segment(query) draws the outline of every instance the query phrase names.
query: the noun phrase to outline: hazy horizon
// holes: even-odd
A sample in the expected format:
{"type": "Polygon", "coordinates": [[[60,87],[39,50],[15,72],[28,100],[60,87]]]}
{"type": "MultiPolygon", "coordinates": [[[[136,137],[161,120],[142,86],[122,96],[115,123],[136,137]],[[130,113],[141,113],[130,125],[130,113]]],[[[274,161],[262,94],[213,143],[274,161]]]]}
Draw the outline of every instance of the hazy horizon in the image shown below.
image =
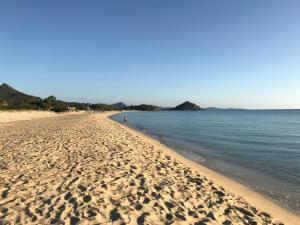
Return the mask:
{"type": "Polygon", "coordinates": [[[183,2],[179,1],[103,1],[84,2],[62,1],[31,1],[22,2],[14,1],[0,2],[0,83],[6,83],[18,90],[28,94],[43,97],[54,95],[59,99],[66,101],[115,103],[121,101],[127,104],[150,104],[168,107],[177,105],[187,100],[206,107],[261,109],[300,109],[300,16],[300,2],[296,0],[280,1],[260,1],[242,2],[237,0],[200,2],[196,1],[183,2]]]}

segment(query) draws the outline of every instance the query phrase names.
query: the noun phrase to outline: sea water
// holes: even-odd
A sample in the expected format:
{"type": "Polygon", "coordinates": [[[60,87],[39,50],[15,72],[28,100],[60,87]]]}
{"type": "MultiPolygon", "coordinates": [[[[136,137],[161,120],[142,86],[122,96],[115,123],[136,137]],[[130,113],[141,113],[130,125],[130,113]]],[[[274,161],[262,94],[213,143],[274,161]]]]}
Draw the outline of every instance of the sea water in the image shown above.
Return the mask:
{"type": "Polygon", "coordinates": [[[265,195],[285,207],[299,214],[300,214],[300,110],[210,110],[205,111],[170,111],[148,112],[128,112],[112,116],[112,118],[122,123],[124,116],[128,119],[127,125],[139,130],[159,140],[184,156],[236,180],[265,195]]]}

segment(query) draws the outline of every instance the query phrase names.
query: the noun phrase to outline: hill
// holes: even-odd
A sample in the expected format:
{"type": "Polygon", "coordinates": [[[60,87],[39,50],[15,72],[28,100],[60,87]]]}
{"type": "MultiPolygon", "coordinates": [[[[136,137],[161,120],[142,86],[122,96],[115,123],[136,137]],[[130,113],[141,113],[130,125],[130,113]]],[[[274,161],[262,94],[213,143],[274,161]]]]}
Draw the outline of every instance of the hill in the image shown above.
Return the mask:
{"type": "Polygon", "coordinates": [[[128,106],[126,104],[122,102],[117,102],[119,103],[112,104],[111,106],[118,109],[124,109],[128,106]]]}
{"type": "Polygon", "coordinates": [[[89,109],[99,111],[118,110],[118,108],[110,105],[100,103],[92,104],[88,103],[68,102],[57,100],[54,96],[50,96],[44,99],[37,97],[25,94],[11,87],[7,84],[3,83],[0,87],[0,109],[7,109],[22,110],[26,109],[41,110],[49,110],[59,112],[67,111],[69,107],[74,107],[78,110],[85,110],[89,109]]]}
{"type": "Polygon", "coordinates": [[[25,94],[11,87],[7,84],[3,83],[0,87],[0,108],[19,109],[17,108],[28,109],[38,109],[42,107],[42,102],[43,100],[41,98],[25,94]]]}
{"type": "Polygon", "coordinates": [[[174,110],[187,110],[192,111],[201,110],[201,108],[197,105],[188,101],[187,101],[171,109],[174,110]]]}
{"type": "Polygon", "coordinates": [[[4,83],[1,85],[0,86],[0,99],[10,102],[13,101],[20,101],[24,100],[29,101],[35,101],[40,100],[42,99],[34,96],[28,95],[18,91],[15,89],[9,86],[8,84],[4,83]]]}
{"type": "Polygon", "coordinates": [[[152,105],[141,104],[143,105],[132,105],[127,107],[126,109],[129,110],[147,111],[157,111],[161,110],[161,107],[152,105]]]}

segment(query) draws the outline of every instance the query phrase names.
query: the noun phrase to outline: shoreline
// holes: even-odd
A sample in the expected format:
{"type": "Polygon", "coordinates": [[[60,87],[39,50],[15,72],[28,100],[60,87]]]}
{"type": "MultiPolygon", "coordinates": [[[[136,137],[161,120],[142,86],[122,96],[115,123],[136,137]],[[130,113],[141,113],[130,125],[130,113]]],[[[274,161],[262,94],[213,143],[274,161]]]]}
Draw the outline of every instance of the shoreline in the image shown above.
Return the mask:
{"type": "MultiPolygon", "coordinates": [[[[227,173],[227,174],[219,169],[220,167],[218,169],[211,167],[208,165],[211,160],[212,162],[211,158],[209,159],[202,155],[198,155],[197,153],[188,150],[183,147],[179,147],[173,146],[169,144],[162,139],[157,135],[152,133],[145,130],[141,127],[137,127],[128,125],[125,126],[144,135],[149,138],[157,141],[177,154],[185,159],[189,161],[191,161],[205,168],[225,177],[234,181],[241,185],[245,186],[246,187],[250,190],[260,195],[269,201],[291,213],[299,217],[300,217],[300,211],[294,210],[284,206],[285,205],[281,202],[271,198],[266,191],[265,193],[258,191],[260,190],[255,190],[255,185],[250,186],[250,183],[247,183],[248,179],[241,179],[241,177],[233,176],[231,175],[233,174],[227,173]]],[[[229,164],[230,166],[234,166],[237,171],[244,168],[242,168],[233,164],[229,164]]],[[[114,121],[123,125],[122,122],[115,120],[110,116],[110,118],[114,121]]],[[[215,161],[213,162],[222,163],[222,161],[215,161]]]]}
{"type": "Polygon", "coordinates": [[[300,223],[300,217],[293,212],[277,204],[267,197],[258,192],[255,191],[233,179],[208,168],[203,165],[199,163],[189,159],[180,154],[175,150],[156,139],[149,136],[136,129],[126,126],[121,123],[114,120],[110,117],[114,115],[123,113],[125,112],[106,112],[104,116],[111,121],[125,128],[133,134],[138,136],[145,141],[152,144],[157,147],[163,150],[165,154],[181,162],[192,169],[197,171],[203,176],[211,180],[216,184],[237,195],[243,199],[248,203],[255,206],[259,209],[269,214],[285,224],[295,225],[300,223]]]}
{"type": "Polygon", "coordinates": [[[135,224],[189,224],[200,225],[204,224],[219,225],[244,224],[295,225],[299,224],[299,217],[285,210],[259,195],[234,181],[189,160],[178,154],[166,146],[144,134],[127,127],[109,118],[109,116],[121,112],[105,112],[105,113],[59,116],[11,123],[7,126],[0,126],[0,169],[6,172],[0,174],[0,224],[20,223],[29,224],[135,224]]]}

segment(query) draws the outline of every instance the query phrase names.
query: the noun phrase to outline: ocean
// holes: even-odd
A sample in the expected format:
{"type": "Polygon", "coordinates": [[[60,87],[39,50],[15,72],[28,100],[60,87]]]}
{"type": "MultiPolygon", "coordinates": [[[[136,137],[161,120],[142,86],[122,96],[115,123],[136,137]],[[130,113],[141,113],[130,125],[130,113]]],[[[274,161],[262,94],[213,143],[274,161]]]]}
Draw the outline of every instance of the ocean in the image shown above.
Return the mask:
{"type": "Polygon", "coordinates": [[[286,208],[300,215],[300,110],[211,110],[206,111],[169,111],[147,112],[128,112],[112,116],[112,119],[122,122],[125,115],[128,120],[127,125],[133,128],[143,132],[160,141],[186,157],[199,163],[209,168],[234,179],[248,186],[255,191],[259,192],[286,208]]]}

